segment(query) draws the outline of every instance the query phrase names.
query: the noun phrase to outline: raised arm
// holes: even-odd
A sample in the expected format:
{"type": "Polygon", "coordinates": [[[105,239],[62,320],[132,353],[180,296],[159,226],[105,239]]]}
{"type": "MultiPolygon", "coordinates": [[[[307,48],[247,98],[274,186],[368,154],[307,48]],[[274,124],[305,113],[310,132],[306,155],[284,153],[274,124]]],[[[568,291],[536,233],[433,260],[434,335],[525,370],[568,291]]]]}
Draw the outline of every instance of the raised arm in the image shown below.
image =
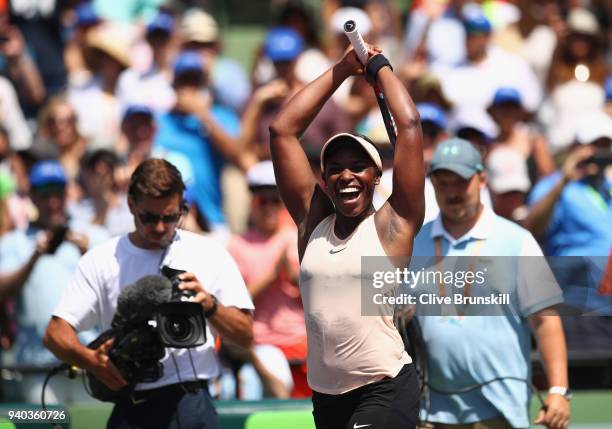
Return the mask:
{"type": "Polygon", "coordinates": [[[393,191],[387,202],[381,209],[377,215],[377,226],[381,237],[388,253],[399,255],[408,255],[412,245],[412,240],[422,225],[425,207],[424,200],[424,179],[425,175],[423,159],[422,134],[418,112],[412,100],[404,86],[389,67],[384,67],[379,70],[377,77],[386,98],[390,110],[394,118],[397,130],[397,137],[395,149],[393,168],[393,191]]]}
{"type": "Polygon", "coordinates": [[[342,59],[314,81],[303,88],[289,100],[270,126],[271,142],[271,150],[277,183],[284,202],[296,224],[301,226],[311,210],[311,204],[319,204],[326,200],[326,196],[320,189],[315,196],[316,181],[307,158],[298,139],[315,117],[326,102],[345,79],[351,75],[363,73],[363,68],[352,49],[346,53],[342,59]]]}

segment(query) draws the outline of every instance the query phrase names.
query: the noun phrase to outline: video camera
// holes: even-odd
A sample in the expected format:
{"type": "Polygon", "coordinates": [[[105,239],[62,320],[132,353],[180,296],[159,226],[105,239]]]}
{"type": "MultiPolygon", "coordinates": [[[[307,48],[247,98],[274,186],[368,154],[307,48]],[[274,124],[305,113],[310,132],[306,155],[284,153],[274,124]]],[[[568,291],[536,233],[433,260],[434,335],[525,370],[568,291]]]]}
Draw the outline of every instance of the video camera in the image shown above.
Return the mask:
{"type": "Polygon", "coordinates": [[[101,334],[98,338],[87,346],[94,350],[111,338],[116,339],[108,353],[110,359],[128,383],[127,387],[118,392],[112,391],[87,371],[87,376],[91,396],[103,401],[115,401],[130,393],[137,383],[156,381],[163,376],[163,365],[159,362],[165,355],[165,347],[178,348],[191,348],[203,345],[206,341],[206,323],[201,305],[190,301],[191,297],[195,296],[195,292],[178,289],[181,282],[179,275],[185,272],[164,266],[161,271],[162,276],[157,275],[145,276],[122,291],[118,297],[117,310],[113,318],[110,329],[101,334]]]}

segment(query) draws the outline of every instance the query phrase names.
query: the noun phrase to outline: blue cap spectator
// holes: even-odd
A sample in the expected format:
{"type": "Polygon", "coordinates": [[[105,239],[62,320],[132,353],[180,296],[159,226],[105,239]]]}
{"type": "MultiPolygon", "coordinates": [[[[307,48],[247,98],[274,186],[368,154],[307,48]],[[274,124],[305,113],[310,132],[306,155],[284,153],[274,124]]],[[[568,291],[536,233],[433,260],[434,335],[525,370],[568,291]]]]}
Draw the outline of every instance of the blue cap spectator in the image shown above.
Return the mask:
{"type": "Polygon", "coordinates": [[[441,143],[437,146],[432,158],[429,174],[441,170],[447,170],[457,174],[465,179],[469,179],[475,174],[484,170],[481,156],[477,149],[468,141],[458,138],[451,138],[441,143]]]}
{"type": "Polygon", "coordinates": [[[483,13],[478,13],[470,13],[464,16],[463,22],[467,34],[489,34],[492,29],[491,23],[483,13]]]}
{"type": "Polygon", "coordinates": [[[177,76],[187,72],[204,72],[204,65],[202,56],[199,53],[187,51],[180,54],[176,60],[174,64],[174,72],[175,76],[177,76]]]}
{"type": "Polygon", "coordinates": [[[149,33],[157,31],[169,34],[172,33],[174,26],[174,17],[167,13],[161,12],[154,17],[153,20],[148,23],[147,28],[147,32],[149,33]]]}
{"type": "Polygon", "coordinates": [[[75,10],[76,20],[75,25],[78,27],[83,27],[90,26],[98,24],[101,20],[91,3],[85,2],[76,7],[75,10]]]}
{"type": "Polygon", "coordinates": [[[510,87],[501,87],[495,92],[492,104],[503,104],[508,103],[517,104],[522,106],[522,98],[520,94],[517,89],[510,87]]]}
{"type": "Polygon", "coordinates": [[[29,177],[30,183],[32,187],[53,184],[66,185],[67,179],[63,166],[57,161],[51,160],[37,162],[32,168],[29,177]]]}
{"type": "Polygon", "coordinates": [[[274,62],[281,61],[292,61],[297,58],[302,51],[304,46],[302,38],[298,32],[288,27],[276,27],[268,32],[264,44],[264,51],[267,57],[274,62]]]}
{"type": "Polygon", "coordinates": [[[442,108],[436,104],[432,103],[418,103],[416,106],[419,113],[420,117],[422,123],[428,122],[432,123],[436,126],[441,129],[446,129],[447,124],[447,120],[446,115],[442,108]]]}
{"type": "Polygon", "coordinates": [[[133,115],[138,115],[138,114],[152,117],[153,113],[152,109],[145,105],[137,104],[132,104],[127,107],[124,112],[123,116],[123,120],[133,115]]]}

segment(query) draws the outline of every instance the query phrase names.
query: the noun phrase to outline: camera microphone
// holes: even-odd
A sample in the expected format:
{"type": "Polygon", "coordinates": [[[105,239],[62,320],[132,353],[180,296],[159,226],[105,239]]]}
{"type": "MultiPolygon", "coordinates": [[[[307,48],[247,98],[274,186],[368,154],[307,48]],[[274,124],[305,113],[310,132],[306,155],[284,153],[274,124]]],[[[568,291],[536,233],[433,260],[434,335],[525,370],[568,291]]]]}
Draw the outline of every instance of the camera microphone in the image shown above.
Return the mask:
{"type": "Polygon", "coordinates": [[[117,305],[117,309],[112,321],[112,327],[124,325],[127,323],[138,323],[147,322],[156,311],[159,306],[164,303],[170,301],[172,293],[172,283],[165,277],[158,275],[150,275],[141,278],[133,284],[124,289],[118,296],[117,305]]]}

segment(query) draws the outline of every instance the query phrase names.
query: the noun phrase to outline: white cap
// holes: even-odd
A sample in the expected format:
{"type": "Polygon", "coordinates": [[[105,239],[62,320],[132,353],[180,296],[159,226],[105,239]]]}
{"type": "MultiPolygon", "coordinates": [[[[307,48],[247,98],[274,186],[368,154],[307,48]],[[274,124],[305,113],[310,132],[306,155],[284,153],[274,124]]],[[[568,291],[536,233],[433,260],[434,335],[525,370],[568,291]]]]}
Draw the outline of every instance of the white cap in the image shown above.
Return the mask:
{"type": "Polygon", "coordinates": [[[488,157],[486,161],[486,168],[489,187],[495,194],[501,194],[512,191],[528,192],[531,185],[527,169],[526,160],[517,150],[510,147],[501,146],[493,150],[488,157]]]}
{"type": "Polygon", "coordinates": [[[337,9],[332,15],[330,21],[331,29],[334,34],[343,33],[344,31],[344,25],[346,21],[353,20],[356,24],[357,30],[364,36],[369,33],[372,27],[372,23],[368,15],[364,10],[354,7],[343,7],[337,9]]]}
{"type": "Polygon", "coordinates": [[[184,42],[197,42],[206,43],[215,42],[219,36],[218,26],[215,20],[211,15],[200,9],[193,8],[185,12],[181,24],[181,31],[184,42]]]}
{"type": "Polygon", "coordinates": [[[585,8],[574,8],[569,13],[567,19],[567,24],[571,32],[572,31],[578,33],[597,36],[600,30],[598,22],[594,14],[585,8]]]}
{"type": "Polygon", "coordinates": [[[589,144],[601,138],[607,138],[612,139],[612,118],[603,111],[597,110],[583,116],[578,123],[576,133],[576,139],[579,144],[589,144]]]}
{"type": "Polygon", "coordinates": [[[364,138],[360,136],[347,133],[339,133],[330,138],[324,145],[322,149],[320,155],[320,166],[322,173],[324,170],[324,160],[325,152],[328,146],[333,142],[338,139],[344,137],[348,138],[343,140],[347,143],[354,142],[358,143],[365,151],[372,160],[380,172],[382,172],[382,161],[379,153],[375,146],[370,142],[364,138]]]}
{"type": "Polygon", "coordinates": [[[498,126],[484,109],[474,106],[462,106],[455,109],[451,122],[453,124],[450,128],[455,132],[463,128],[473,128],[483,133],[490,139],[497,137],[499,130],[498,126]]]}
{"type": "Polygon", "coordinates": [[[270,186],[275,187],[276,183],[272,161],[267,160],[258,163],[253,166],[248,170],[246,175],[247,181],[249,187],[257,187],[270,186]]]}

